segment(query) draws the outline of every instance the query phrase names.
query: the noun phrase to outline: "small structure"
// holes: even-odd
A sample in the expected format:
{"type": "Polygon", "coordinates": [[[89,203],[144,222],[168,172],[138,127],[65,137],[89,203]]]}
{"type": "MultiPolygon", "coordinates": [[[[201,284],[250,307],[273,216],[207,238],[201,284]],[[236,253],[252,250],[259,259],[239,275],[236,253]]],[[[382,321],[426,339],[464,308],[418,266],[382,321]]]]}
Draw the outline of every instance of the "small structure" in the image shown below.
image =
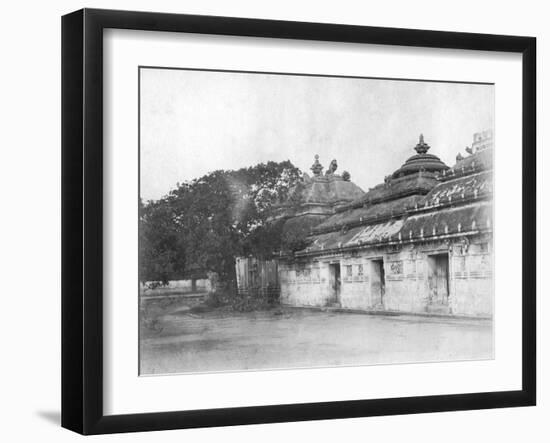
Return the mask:
{"type": "Polygon", "coordinates": [[[252,296],[266,299],[269,303],[279,298],[280,288],[279,289],[278,266],[277,260],[264,260],[252,257],[240,257],[236,259],[236,272],[237,284],[239,295],[252,296]]]}
{"type": "Polygon", "coordinates": [[[493,131],[491,130],[487,130],[476,133],[474,133],[472,146],[471,148],[474,153],[488,149],[492,149],[494,144],[493,131]]]}

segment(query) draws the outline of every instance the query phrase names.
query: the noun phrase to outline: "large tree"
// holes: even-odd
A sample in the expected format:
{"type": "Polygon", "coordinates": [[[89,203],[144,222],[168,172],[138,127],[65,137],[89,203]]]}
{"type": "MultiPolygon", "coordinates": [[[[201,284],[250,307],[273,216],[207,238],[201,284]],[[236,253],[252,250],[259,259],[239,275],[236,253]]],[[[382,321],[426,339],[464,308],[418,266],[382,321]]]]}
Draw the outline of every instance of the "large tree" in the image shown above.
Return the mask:
{"type": "Polygon", "coordinates": [[[174,275],[189,275],[197,270],[218,272],[222,281],[231,281],[234,277],[235,256],[246,254],[265,256],[278,247],[280,242],[280,224],[267,222],[273,206],[285,201],[290,189],[301,180],[301,172],[289,161],[264,163],[234,171],[218,170],[196,179],[180,184],[163,199],[143,205],[140,216],[140,275],[142,280],[154,280],[167,281],[174,275]]]}
{"type": "Polygon", "coordinates": [[[173,208],[164,200],[152,201],[145,205],[140,201],[139,214],[140,218],[139,231],[139,274],[141,282],[152,281],[166,283],[175,274],[185,268],[185,251],[184,238],[179,233],[176,225],[173,208]]]}

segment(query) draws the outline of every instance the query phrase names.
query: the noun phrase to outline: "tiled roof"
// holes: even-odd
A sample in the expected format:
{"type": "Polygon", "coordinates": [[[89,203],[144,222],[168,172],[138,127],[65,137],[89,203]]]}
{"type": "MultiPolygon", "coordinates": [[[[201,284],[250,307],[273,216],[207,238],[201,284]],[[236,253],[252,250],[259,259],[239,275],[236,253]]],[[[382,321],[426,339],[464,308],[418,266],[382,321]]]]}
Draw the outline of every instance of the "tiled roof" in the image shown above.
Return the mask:
{"type": "Polygon", "coordinates": [[[407,211],[424,211],[428,209],[435,210],[434,207],[465,203],[473,199],[492,194],[492,171],[483,171],[470,175],[466,175],[445,181],[439,182],[432,177],[422,177],[421,175],[409,176],[401,183],[408,184],[411,188],[397,184],[380,190],[374,189],[376,193],[372,196],[372,190],[363,197],[363,206],[349,205],[348,209],[339,211],[318,225],[312,230],[316,233],[328,232],[338,230],[345,226],[349,228],[383,221],[393,217],[404,216],[407,211]],[[389,188],[399,192],[403,191],[414,192],[414,194],[399,198],[384,200],[374,204],[368,204],[370,196],[375,202],[384,195],[382,191],[389,188]]]}
{"type": "Polygon", "coordinates": [[[353,202],[350,206],[356,207],[365,203],[374,203],[394,199],[413,194],[426,194],[435,186],[439,183],[434,174],[426,172],[418,172],[418,173],[400,178],[392,179],[385,183],[382,183],[370,189],[365,195],[353,202]]]}
{"type": "Polygon", "coordinates": [[[346,232],[338,231],[324,234],[320,234],[309,238],[312,241],[309,243],[307,248],[299,252],[319,252],[325,250],[329,250],[345,246],[349,240],[351,240],[361,229],[360,227],[351,229],[346,232]]]}
{"type": "Polygon", "coordinates": [[[492,229],[492,203],[488,201],[478,202],[480,201],[461,206],[444,208],[436,211],[432,211],[411,215],[406,219],[401,230],[401,235],[403,239],[410,238],[424,238],[428,237],[469,232],[474,231],[492,229]]]}
{"type": "Polygon", "coordinates": [[[380,219],[387,218],[394,216],[403,215],[406,210],[412,207],[424,198],[420,195],[413,195],[396,199],[345,211],[336,213],[315,228],[315,232],[336,230],[347,224],[348,228],[358,224],[368,224],[380,219]]]}
{"type": "Polygon", "coordinates": [[[451,180],[460,176],[472,174],[483,171],[492,170],[493,166],[493,150],[491,147],[490,149],[486,149],[467,156],[460,159],[457,158],[457,163],[451,168],[438,174],[438,178],[440,181],[451,180]]]}
{"type": "Polygon", "coordinates": [[[326,233],[322,233],[310,236],[308,246],[297,254],[316,253],[343,248],[353,248],[368,245],[390,243],[402,243],[427,240],[444,236],[468,234],[492,230],[492,202],[484,201],[478,201],[463,206],[443,208],[437,211],[432,211],[411,215],[405,218],[395,219],[390,219],[384,222],[326,233]]]}
{"type": "Polygon", "coordinates": [[[381,223],[370,225],[363,228],[348,242],[349,246],[366,244],[379,243],[383,241],[388,240],[399,233],[404,223],[402,219],[391,220],[381,223]]]}
{"type": "Polygon", "coordinates": [[[302,218],[288,220],[288,231],[296,236],[303,235],[308,247],[297,254],[316,253],[321,251],[372,244],[383,244],[387,242],[407,242],[452,235],[458,235],[492,229],[492,204],[490,200],[493,190],[493,148],[487,148],[465,157],[458,156],[456,165],[449,169],[437,157],[426,153],[429,148],[421,136],[416,148],[417,154],[408,159],[403,167],[391,176],[387,176],[384,182],[372,188],[366,193],[352,183],[335,174],[321,176],[320,172],[311,178],[307,178],[295,191],[294,196],[298,196],[303,207],[317,204],[316,211],[325,214],[326,218],[318,217],[310,220],[302,218]]]}
{"type": "Polygon", "coordinates": [[[403,219],[393,219],[384,222],[370,225],[357,227],[347,230],[343,230],[311,236],[307,247],[299,253],[313,253],[342,248],[355,247],[363,245],[383,243],[385,241],[389,241],[393,238],[397,238],[398,234],[402,228],[404,222],[403,219]]]}
{"type": "Polygon", "coordinates": [[[492,189],[493,185],[492,178],[492,171],[484,171],[475,174],[462,176],[457,178],[442,182],[432,189],[419,204],[419,206],[425,205],[434,206],[443,203],[475,198],[482,195],[492,194],[492,189]]]}
{"type": "Polygon", "coordinates": [[[462,160],[457,162],[452,168],[453,170],[457,171],[463,168],[467,169],[472,167],[472,163],[476,168],[487,170],[492,169],[493,165],[493,149],[486,149],[481,151],[480,151],[466,157],[462,160]]]}

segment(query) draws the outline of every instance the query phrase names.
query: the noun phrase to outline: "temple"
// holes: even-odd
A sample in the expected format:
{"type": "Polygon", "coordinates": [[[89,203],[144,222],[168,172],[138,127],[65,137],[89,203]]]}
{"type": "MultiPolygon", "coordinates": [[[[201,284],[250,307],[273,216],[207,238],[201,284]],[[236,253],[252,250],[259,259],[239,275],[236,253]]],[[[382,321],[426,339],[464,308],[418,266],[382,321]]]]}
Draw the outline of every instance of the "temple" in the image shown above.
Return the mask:
{"type": "Polygon", "coordinates": [[[450,167],[429,151],[430,147],[421,134],[413,155],[381,183],[365,192],[352,182],[349,173],[336,174],[337,163],[334,159],[325,173],[317,155],[311,168],[313,175],[307,177],[291,192],[289,201],[275,212],[273,219],[284,223],[285,236],[294,238],[293,252],[282,250],[276,255],[280,303],[293,306],[330,307],[345,309],[464,316],[491,317],[493,312],[492,243],[493,212],[492,207],[492,131],[474,134],[474,142],[463,155],[459,154],[455,165],[450,167]]]}

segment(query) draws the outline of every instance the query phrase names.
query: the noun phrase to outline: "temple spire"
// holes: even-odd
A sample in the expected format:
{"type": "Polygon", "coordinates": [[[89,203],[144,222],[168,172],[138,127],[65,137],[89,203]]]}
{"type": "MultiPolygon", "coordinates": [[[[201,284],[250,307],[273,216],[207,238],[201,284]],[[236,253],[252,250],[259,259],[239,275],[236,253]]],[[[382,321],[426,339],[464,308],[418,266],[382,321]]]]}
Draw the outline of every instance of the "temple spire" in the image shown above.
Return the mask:
{"type": "Polygon", "coordinates": [[[420,134],[419,138],[419,142],[414,149],[415,149],[418,154],[425,154],[430,148],[430,146],[426,143],[424,142],[424,138],[423,134],[420,134]]]}
{"type": "Polygon", "coordinates": [[[319,155],[315,155],[315,160],[311,168],[310,168],[314,175],[315,176],[320,176],[323,169],[323,166],[320,164],[319,159],[319,155]]]}

